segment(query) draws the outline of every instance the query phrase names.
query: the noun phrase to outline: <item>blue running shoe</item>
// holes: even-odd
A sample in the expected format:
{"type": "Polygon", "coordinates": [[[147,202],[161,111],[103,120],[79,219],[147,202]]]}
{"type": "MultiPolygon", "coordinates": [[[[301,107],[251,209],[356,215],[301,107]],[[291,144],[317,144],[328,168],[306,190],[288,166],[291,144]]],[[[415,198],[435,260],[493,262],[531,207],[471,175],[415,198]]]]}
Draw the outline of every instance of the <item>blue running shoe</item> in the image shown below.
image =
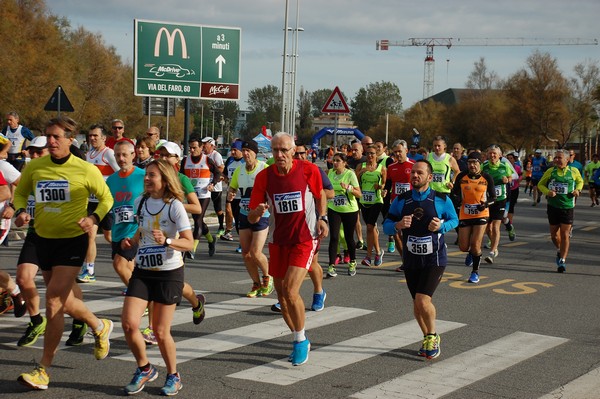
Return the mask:
{"type": "Polygon", "coordinates": [[[440,348],[440,344],[441,340],[438,334],[434,335],[430,334],[426,336],[425,341],[426,358],[431,359],[435,358],[439,356],[441,351],[440,348]]]}
{"type": "Polygon", "coordinates": [[[469,279],[468,280],[469,283],[473,283],[475,284],[479,282],[480,281],[479,276],[477,272],[472,272],[469,279]]]}
{"type": "Polygon", "coordinates": [[[152,365],[150,365],[150,369],[145,372],[138,368],[137,368],[131,381],[124,389],[124,390],[128,395],[132,395],[138,393],[144,389],[146,383],[154,381],[158,376],[158,372],[156,368],[152,365]]]}
{"type": "Polygon", "coordinates": [[[310,348],[310,342],[307,338],[303,341],[299,342],[294,342],[293,346],[292,361],[292,365],[296,366],[301,365],[307,362],[309,354],[310,348]]]}
{"type": "Polygon", "coordinates": [[[388,253],[394,253],[395,251],[395,242],[393,241],[388,241],[388,253]]]}
{"type": "Polygon", "coordinates": [[[564,273],[566,270],[566,264],[565,260],[561,259],[560,259],[558,263],[557,272],[560,273],[564,273]]]}
{"type": "Polygon", "coordinates": [[[323,289],[321,293],[317,293],[313,294],[313,302],[311,308],[311,310],[318,312],[323,310],[324,308],[324,303],[327,295],[326,294],[325,290],[323,289]]]}
{"type": "Polygon", "coordinates": [[[271,306],[271,311],[281,313],[281,304],[278,302],[271,306]]]}
{"type": "Polygon", "coordinates": [[[471,253],[468,253],[466,256],[464,263],[465,263],[465,266],[470,267],[472,267],[473,263],[473,258],[471,253]]]}
{"type": "Polygon", "coordinates": [[[375,255],[374,262],[374,266],[376,267],[381,266],[383,261],[383,257],[385,253],[383,249],[381,249],[381,252],[377,255],[375,255]]]}
{"type": "Polygon", "coordinates": [[[172,396],[176,395],[183,387],[179,373],[174,374],[168,374],[164,385],[161,389],[160,394],[164,396],[172,396]]]}

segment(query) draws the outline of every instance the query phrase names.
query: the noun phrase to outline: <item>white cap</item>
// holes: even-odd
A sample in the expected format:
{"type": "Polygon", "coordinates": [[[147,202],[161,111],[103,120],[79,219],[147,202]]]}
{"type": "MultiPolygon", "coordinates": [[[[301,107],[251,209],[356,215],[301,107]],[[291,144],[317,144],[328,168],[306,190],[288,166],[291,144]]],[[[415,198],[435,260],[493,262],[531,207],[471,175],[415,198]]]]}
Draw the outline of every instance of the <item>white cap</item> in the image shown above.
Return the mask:
{"type": "Polygon", "coordinates": [[[542,151],[541,149],[537,149],[536,148],[535,153],[540,153],[541,155],[542,151]]]}
{"type": "Polygon", "coordinates": [[[215,144],[215,140],[211,137],[206,137],[202,139],[202,143],[209,143],[214,145],[215,144]]]}
{"type": "Polygon", "coordinates": [[[181,148],[176,143],[172,142],[164,142],[166,143],[162,144],[161,148],[165,148],[171,155],[176,155],[181,158],[181,148]]]}
{"type": "Polygon", "coordinates": [[[42,135],[34,138],[29,144],[27,148],[28,149],[32,147],[39,148],[45,148],[47,145],[47,140],[46,136],[42,135]]]}

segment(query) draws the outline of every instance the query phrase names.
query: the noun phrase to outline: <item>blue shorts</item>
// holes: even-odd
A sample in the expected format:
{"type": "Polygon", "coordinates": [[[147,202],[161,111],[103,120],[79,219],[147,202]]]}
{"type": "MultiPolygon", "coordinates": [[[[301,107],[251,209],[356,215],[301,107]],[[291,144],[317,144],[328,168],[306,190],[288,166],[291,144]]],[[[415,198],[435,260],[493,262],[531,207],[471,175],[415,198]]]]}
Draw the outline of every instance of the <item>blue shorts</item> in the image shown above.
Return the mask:
{"type": "Polygon", "coordinates": [[[250,229],[253,231],[261,231],[269,227],[269,217],[261,217],[258,222],[253,224],[248,221],[248,216],[241,213],[239,215],[239,230],[246,229],[250,229]]]}

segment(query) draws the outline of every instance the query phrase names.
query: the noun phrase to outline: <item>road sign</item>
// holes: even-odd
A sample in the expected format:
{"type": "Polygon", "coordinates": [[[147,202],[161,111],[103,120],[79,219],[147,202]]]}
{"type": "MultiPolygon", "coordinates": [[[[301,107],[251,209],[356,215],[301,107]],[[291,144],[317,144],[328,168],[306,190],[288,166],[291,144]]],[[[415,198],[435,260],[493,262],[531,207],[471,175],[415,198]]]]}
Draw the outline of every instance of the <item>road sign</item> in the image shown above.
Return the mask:
{"type": "Polygon", "coordinates": [[[57,111],[60,113],[61,111],[66,112],[75,112],[73,107],[61,86],[59,84],[46,104],[44,108],[45,111],[57,111]]]}
{"type": "Polygon", "coordinates": [[[168,116],[175,116],[175,98],[157,97],[143,97],[143,115],[160,116],[167,116],[167,108],[168,110],[168,116]]]}
{"type": "Polygon", "coordinates": [[[351,113],[348,106],[338,86],[336,86],[332,93],[329,97],[324,106],[322,110],[323,113],[351,113]]]}
{"type": "Polygon", "coordinates": [[[241,29],[141,20],[135,19],[134,24],[134,94],[139,96],[168,97],[239,100],[239,73],[241,46],[241,29]]]}

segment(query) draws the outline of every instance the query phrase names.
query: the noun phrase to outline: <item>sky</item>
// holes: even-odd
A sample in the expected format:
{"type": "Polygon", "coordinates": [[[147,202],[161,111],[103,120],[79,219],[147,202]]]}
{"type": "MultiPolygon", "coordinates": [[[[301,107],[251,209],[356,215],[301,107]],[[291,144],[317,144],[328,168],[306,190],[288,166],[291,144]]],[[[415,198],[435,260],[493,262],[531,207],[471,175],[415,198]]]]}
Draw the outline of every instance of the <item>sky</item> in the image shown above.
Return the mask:
{"type": "MultiPolygon", "coordinates": [[[[296,87],[311,91],[339,87],[350,102],[359,89],[377,82],[393,82],[399,87],[403,108],[408,108],[423,97],[425,47],[390,47],[388,51],[377,51],[375,43],[379,40],[401,41],[411,38],[485,38],[600,39],[597,20],[600,10],[600,0],[451,0],[447,1],[423,0],[289,0],[288,26],[295,28],[298,7],[299,28],[296,75],[296,87]]],[[[80,26],[103,37],[106,45],[114,46],[124,62],[133,64],[133,19],[140,19],[175,23],[235,27],[241,28],[240,95],[240,108],[245,110],[248,91],[268,85],[281,86],[285,0],[158,0],[46,0],[50,13],[68,18],[73,28],[80,26]]],[[[434,94],[449,88],[463,88],[477,61],[483,56],[488,68],[504,79],[526,67],[526,60],[536,48],[516,46],[502,47],[483,46],[446,48],[438,45],[434,50],[435,65],[434,94]]],[[[600,46],[544,46],[536,49],[557,59],[559,67],[566,77],[574,77],[573,67],[582,61],[600,62],[600,46]]],[[[293,53],[288,42],[288,54],[293,53]]]]}

